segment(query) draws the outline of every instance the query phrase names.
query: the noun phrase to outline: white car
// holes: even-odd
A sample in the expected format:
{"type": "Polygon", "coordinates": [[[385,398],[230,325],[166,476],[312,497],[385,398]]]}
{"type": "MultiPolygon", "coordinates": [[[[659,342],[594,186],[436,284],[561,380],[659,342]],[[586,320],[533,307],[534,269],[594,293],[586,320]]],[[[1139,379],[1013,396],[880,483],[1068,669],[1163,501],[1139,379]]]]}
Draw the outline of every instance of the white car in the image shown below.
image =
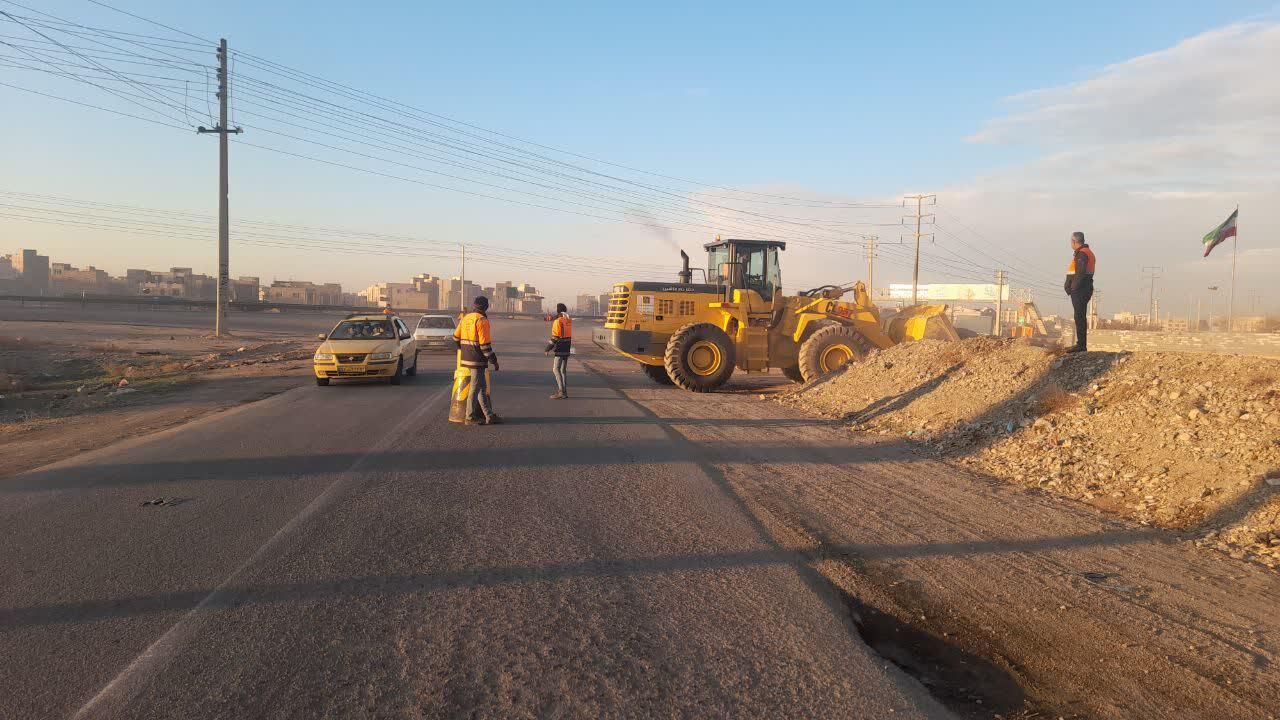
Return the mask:
{"type": "Polygon", "coordinates": [[[414,332],[414,337],[417,343],[418,350],[435,351],[451,351],[457,349],[453,336],[457,321],[453,315],[434,314],[436,315],[425,315],[420,318],[414,332]]]}

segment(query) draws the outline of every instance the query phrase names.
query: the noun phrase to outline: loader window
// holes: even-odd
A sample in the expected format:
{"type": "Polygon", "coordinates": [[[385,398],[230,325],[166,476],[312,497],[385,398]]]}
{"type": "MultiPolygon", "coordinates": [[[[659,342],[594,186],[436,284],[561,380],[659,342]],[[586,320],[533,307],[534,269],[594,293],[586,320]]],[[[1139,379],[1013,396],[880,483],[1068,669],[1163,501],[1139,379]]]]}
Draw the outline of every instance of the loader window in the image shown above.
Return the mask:
{"type": "Polygon", "coordinates": [[[721,265],[728,262],[728,248],[722,246],[708,250],[708,264],[707,275],[709,283],[720,284],[724,282],[725,278],[720,277],[721,265]]]}
{"type": "Polygon", "coordinates": [[[744,263],[744,285],[759,292],[762,298],[767,301],[772,299],[773,291],[781,286],[778,258],[776,248],[759,248],[744,252],[740,251],[739,260],[744,263]]]}

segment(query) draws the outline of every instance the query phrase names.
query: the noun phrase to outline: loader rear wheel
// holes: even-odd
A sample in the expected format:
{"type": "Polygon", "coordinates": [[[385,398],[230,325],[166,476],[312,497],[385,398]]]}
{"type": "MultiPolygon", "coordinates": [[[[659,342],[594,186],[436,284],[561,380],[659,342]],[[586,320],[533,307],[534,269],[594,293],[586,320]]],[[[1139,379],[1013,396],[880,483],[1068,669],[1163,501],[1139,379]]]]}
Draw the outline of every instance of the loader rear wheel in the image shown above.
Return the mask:
{"type": "Polygon", "coordinates": [[[843,325],[829,325],[814,332],[801,346],[799,353],[799,369],[804,381],[809,382],[842,368],[851,363],[861,361],[871,347],[871,343],[863,335],[853,328],[843,325]]]}
{"type": "Polygon", "coordinates": [[[727,382],[734,370],[735,350],[729,336],[717,326],[707,323],[694,323],[685,326],[672,335],[667,344],[664,360],[665,368],[672,382],[683,389],[695,392],[707,392],[714,391],[727,382]]]}
{"type": "Polygon", "coordinates": [[[804,378],[798,366],[794,366],[792,367],[787,367],[782,369],[783,375],[793,382],[798,383],[804,383],[804,378]]]}
{"type": "Polygon", "coordinates": [[[641,363],[642,370],[647,377],[655,383],[660,385],[669,386],[674,385],[664,365],[650,365],[641,363]]]}

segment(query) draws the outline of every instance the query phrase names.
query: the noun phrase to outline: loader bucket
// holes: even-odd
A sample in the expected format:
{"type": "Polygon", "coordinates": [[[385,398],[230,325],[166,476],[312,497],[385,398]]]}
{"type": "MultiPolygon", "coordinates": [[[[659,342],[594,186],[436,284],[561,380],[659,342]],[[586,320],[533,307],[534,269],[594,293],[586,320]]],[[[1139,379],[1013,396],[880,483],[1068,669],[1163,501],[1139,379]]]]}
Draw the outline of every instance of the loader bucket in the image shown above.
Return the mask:
{"type": "Polygon", "coordinates": [[[947,306],[942,304],[914,305],[903,309],[887,321],[886,332],[895,344],[928,338],[947,341],[958,341],[959,337],[946,312],[947,306]]]}

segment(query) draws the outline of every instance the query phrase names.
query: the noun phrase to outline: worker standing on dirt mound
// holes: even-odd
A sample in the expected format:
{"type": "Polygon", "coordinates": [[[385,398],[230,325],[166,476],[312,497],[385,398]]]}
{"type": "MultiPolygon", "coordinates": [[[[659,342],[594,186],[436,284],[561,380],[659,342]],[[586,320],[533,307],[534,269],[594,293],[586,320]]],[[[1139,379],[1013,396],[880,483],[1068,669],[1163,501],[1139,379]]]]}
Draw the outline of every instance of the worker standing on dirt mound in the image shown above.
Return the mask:
{"type": "Polygon", "coordinates": [[[567,365],[571,352],[572,328],[572,322],[567,313],[567,306],[563,303],[558,303],[556,307],[557,314],[552,325],[550,341],[545,349],[546,354],[554,354],[552,370],[557,387],[557,393],[552,395],[550,399],[567,399],[567,365]]]}
{"type": "Polygon", "coordinates": [[[487,313],[489,302],[485,296],[475,297],[472,311],[464,316],[453,333],[460,348],[459,365],[470,370],[470,388],[467,400],[465,425],[493,425],[501,422],[501,418],[492,411],[489,397],[486,370],[491,363],[495,372],[499,370],[498,360],[492,348],[492,336],[487,313]],[[477,414],[477,407],[482,417],[477,414]]]}
{"type": "Polygon", "coordinates": [[[1094,291],[1094,278],[1096,259],[1092,250],[1085,240],[1084,232],[1076,231],[1071,236],[1070,243],[1073,253],[1068,269],[1064,288],[1072,303],[1074,312],[1076,343],[1067,352],[1087,352],[1087,309],[1094,291]]]}

